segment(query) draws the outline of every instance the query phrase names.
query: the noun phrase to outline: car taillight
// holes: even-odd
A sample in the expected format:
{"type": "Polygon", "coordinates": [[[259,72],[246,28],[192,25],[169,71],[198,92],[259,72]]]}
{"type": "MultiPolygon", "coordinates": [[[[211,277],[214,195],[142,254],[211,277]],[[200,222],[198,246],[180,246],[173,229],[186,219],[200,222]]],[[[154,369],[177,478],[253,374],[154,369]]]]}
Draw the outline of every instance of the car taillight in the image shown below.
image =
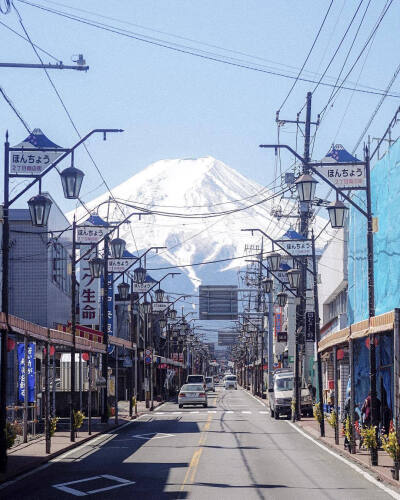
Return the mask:
{"type": "Polygon", "coordinates": [[[184,393],[180,393],[179,395],[180,397],[184,397],[187,395],[184,393]]]}
{"type": "Polygon", "coordinates": [[[205,395],[205,393],[199,393],[200,398],[201,397],[204,397],[205,395]]]}

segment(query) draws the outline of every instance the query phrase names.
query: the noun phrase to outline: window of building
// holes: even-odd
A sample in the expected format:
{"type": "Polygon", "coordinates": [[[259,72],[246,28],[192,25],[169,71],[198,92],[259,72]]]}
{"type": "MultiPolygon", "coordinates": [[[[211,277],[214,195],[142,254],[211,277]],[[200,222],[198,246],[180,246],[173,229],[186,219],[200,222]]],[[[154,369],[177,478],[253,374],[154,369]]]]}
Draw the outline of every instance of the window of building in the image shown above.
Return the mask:
{"type": "Polygon", "coordinates": [[[71,293],[71,278],[68,273],[68,268],[69,256],[67,251],[62,244],[58,243],[54,243],[52,246],[52,274],[51,278],[54,283],[62,290],[67,293],[71,293]]]}

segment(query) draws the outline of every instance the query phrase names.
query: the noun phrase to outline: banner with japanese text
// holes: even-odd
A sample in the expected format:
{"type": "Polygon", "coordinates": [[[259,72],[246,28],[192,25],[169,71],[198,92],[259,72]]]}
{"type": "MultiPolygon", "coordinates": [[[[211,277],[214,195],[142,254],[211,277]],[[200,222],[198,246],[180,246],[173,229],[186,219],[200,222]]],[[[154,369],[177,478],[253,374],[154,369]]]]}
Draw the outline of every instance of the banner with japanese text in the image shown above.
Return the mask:
{"type": "Polygon", "coordinates": [[[33,403],[35,400],[35,343],[28,343],[27,366],[25,366],[25,348],[24,343],[18,343],[18,398],[21,402],[25,402],[25,395],[27,390],[28,400],[29,403],[33,403]],[[25,386],[25,369],[27,372],[27,389],[25,386]]]}
{"type": "MultiPolygon", "coordinates": [[[[95,257],[96,253],[95,249],[80,261],[80,271],[79,304],[80,314],[79,323],[86,326],[99,325],[101,324],[99,303],[100,299],[100,278],[93,278],[90,271],[89,262],[91,258],[95,257]]],[[[81,256],[90,249],[90,245],[80,246],[81,256]]]]}

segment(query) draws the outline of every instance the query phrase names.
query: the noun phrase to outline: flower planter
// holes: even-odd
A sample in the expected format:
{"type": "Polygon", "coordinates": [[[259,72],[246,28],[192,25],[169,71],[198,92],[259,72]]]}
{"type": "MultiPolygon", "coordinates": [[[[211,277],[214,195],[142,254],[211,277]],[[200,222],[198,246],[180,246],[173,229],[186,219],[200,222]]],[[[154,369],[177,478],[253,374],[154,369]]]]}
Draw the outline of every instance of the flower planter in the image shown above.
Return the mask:
{"type": "Polygon", "coordinates": [[[400,463],[398,462],[394,462],[394,468],[391,469],[392,478],[398,481],[399,479],[399,473],[400,463]]]}
{"type": "Polygon", "coordinates": [[[372,448],[368,451],[370,451],[370,465],[373,466],[377,466],[378,464],[378,451],[376,448],[372,448]]]}

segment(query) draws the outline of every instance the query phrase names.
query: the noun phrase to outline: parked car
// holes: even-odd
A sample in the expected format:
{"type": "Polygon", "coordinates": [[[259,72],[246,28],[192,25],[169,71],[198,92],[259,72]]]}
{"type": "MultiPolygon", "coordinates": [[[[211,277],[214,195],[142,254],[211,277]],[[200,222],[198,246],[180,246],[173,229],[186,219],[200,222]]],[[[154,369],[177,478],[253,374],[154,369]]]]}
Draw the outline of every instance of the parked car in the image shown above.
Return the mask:
{"type": "Polygon", "coordinates": [[[206,391],[211,391],[215,392],[214,378],[211,376],[209,376],[205,378],[206,384],[206,391]]]}
{"type": "MultiPolygon", "coordinates": [[[[281,415],[291,416],[291,406],[293,395],[293,389],[294,377],[293,372],[285,370],[274,374],[273,389],[269,393],[269,398],[270,416],[278,420],[281,415]]],[[[301,388],[301,410],[302,414],[312,416],[312,399],[307,388],[301,388]]]]}
{"type": "Polygon", "coordinates": [[[186,384],[182,386],[178,395],[178,402],[179,408],[183,408],[184,405],[201,405],[205,408],[208,406],[207,395],[202,384],[186,384]]]}
{"type": "Polygon", "coordinates": [[[203,385],[203,388],[205,391],[206,387],[206,383],[204,375],[194,374],[190,375],[188,375],[187,378],[186,383],[189,384],[197,384],[199,383],[203,385]]]}
{"type": "Polygon", "coordinates": [[[225,389],[232,389],[230,388],[237,390],[237,378],[235,375],[229,374],[231,375],[226,375],[224,379],[224,385],[225,389]]]}

